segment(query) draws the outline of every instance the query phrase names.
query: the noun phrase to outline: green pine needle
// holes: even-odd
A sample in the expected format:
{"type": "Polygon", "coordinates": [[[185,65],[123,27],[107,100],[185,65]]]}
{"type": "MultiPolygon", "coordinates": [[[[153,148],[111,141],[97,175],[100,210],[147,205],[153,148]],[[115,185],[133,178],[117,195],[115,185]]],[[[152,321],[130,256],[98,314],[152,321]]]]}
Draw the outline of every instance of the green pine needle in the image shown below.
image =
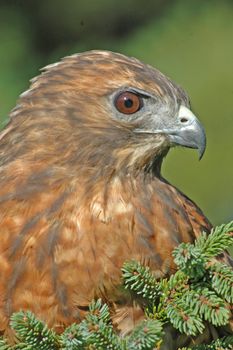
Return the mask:
{"type": "Polygon", "coordinates": [[[110,321],[110,313],[107,304],[103,304],[101,299],[97,299],[99,300],[94,300],[90,303],[89,307],[90,315],[95,318],[96,321],[101,320],[106,323],[109,323],[110,321]]]}
{"type": "Polygon", "coordinates": [[[127,350],[151,350],[155,349],[155,348],[159,342],[160,344],[163,334],[162,327],[162,323],[157,320],[143,320],[139,325],[135,327],[132,333],[129,337],[127,343],[127,350]]]}
{"type": "Polygon", "coordinates": [[[194,280],[198,280],[203,277],[206,271],[205,269],[206,259],[202,252],[202,251],[199,247],[195,247],[193,244],[187,243],[181,243],[178,247],[174,249],[173,253],[174,259],[174,261],[180,270],[184,272],[189,278],[194,280]]]}
{"type": "Polygon", "coordinates": [[[156,280],[153,273],[148,266],[142,266],[139,262],[135,261],[129,261],[123,264],[122,273],[124,281],[125,287],[130,290],[141,296],[149,301],[154,301],[161,294],[161,290],[160,285],[156,280]]]}
{"type": "Polygon", "coordinates": [[[6,338],[2,337],[0,339],[0,350],[36,350],[31,346],[22,342],[16,343],[18,344],[11,345],[8,343],[6,338]]]}
{"type": "Polygon", "coordinates": [[[216,295],[214,291],[212,291],[207,288],[200,288],[200,287],[194,291],[191,291],[185,294],[182,298],[185,303],[192,309],[194,313],[200,316],[205,320],[216,326],[220,326],[225,325],[229,322],[229,318],[230,314],[226,304],[220,297],[216,295]]]}
{"type": "Polygon", "coordinates": [[[81,330],[79,324],[72,324],[71,326],[67,327],[63,333],[60,337],[60,342],[63,350],[80,350],[85,349],[85,340],[81,330]]]}
{"type": "Polygon", "coordinates": [[[17,337],[22,341],[20,342],[26,343],[30,348],[30,345],[33,349],[42,350],[49,350],[53,349],[54,350],[59,349],[59,345],[57,341],[57,337],[55,332],[47,327],[44,323],[34,317],[36,316],[29,311],[22,311],[13,314],[11,318],[10,324],[13,330],[15,330],[17,337]]]}
{"type": "Polygon", "coordinates": [[[100,349],[113,350],[125,350],[124,343],[125,345],[125,341],[118,337],[114,331],[111,323],[110,322],[110,315],[108,307],[106,304],[102,304],[101,299],[96,300],[91,303],[89,307],[90,311],[85,320],[81,322],[79,326],[86,343],[86,345],[91,346],[95,349],[102,350],[100,349]]]}
{"type": "Polygon", "coordinates": [[[208,259],[217,256],[225,250],[229,248],[233,243],[233,234],[229,234],[233,232],[233,221],[229,222],[231,223],[221,225],[216,227],[212,229],[210,234],[208,235],[205,233],[199,236],[195,243],[195,247],[199,248],[208,259]]]}
{"type": "Polygon", "coordinates": [[[177,329],[182,333],[195,336],[199,333],[202,333],[205,327],[201,319],[189,306],[181,297],[180,299],[174,300],[169,303],[166,307],[167,311],[167,314],[170,320],[170,321],[176,329],[177,329]]]}
{"type": "Polygon", "coordinates": [[[175,289],[176,293],[178,292],[182,294],[188,289],[189,289],[189,287],[188,283],[189,279],[186,274],[185,274],[180,270],[179,270],[174,274],[172,274],[165,285],[163,283],[164,280],[161,280],[160,283],[162,291],[167,288],[169,289],[168,293],[170,294],[171,290],[173,293],[175,289]]]}
{"type": "Polygon", "coordinates": [[[219,226],[213,229],[209,235],[204,232],[195,242],[194,244],[188,243],[182,243],[177,247],[173,250],[174,261],[180,270],[184,272],[190,279],[197,280],[203,278],[206,272],[206,263],[212,258],[218,255],[228,248],[233,244],[233,236],[229,233],[233,232],[233,221],[228,224],[219,226]]]}
{"type": "Polygon", "coordinates": [[[210,268],[211,284],[213,289],[222,297],[229,303],[233,303],[233,270],[231,267],[219,262],[217,262],[210,266],[210,268]]]}
{"type": "Polygon", "coordinates": [[[233,348],[233,336],[229,336],[225,337],[215,340],[209,344],[203,344],[195,346],[191,349],[183,349],[186,350],[232,350],[233,348]]]}
{"type": "Polygon", "coordinates": [[[11,348],[9,344],[8,345],[7,340],[2,337],[0,339],[0,350],[10,350],[11,348]]]}

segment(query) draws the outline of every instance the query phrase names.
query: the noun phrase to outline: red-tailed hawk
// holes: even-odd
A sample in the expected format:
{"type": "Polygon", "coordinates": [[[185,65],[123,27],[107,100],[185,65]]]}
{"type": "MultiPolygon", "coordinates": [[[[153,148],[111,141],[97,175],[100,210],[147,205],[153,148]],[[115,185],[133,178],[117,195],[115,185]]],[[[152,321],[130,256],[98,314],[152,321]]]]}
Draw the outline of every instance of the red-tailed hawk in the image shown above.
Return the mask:
{"type": "Polygon", "coordinates": [[[91,300],[101,296],[111,305],[113,322],[122,333],[129,331],[141,314],[140,309],[132,304],[120,287],[122,265],[126,260],[133,259],[147,261],[158,277],[167,275],[174,270],[171,252],[181,242],[193,241],[203,230],[209,231],[211,226],[199,208],[181,192],[162,178],[160,170],[163,159],[171,147],[178,145],[198,149],[200,158],[205,151],[205,132],[200,122],[190,110],[188,97],[182,89],[157,70],[134,59],[116,53],[101,51],[92,51],[67,57],[58,63],[47,67],[41,75],[33,80],[30,89],[22,94],[15,109],[10,113],[10,121],[0,135],[0,221],[1,234],[0,253],[0,330],[7,331],[10,314],[21,309],[29,309],[55,329],[59,330],[71,323],[82,319],[91,300]]]}

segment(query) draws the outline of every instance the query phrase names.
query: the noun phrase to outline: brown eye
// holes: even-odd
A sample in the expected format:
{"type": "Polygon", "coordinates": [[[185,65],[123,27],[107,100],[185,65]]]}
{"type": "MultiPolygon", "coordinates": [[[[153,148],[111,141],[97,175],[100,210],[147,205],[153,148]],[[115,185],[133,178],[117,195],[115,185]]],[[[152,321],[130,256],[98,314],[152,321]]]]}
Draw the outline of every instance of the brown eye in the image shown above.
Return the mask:
{"type": "Polygon", "coordinates": [[[142,105],[142,101],[140,97],[136,94],[132,92],[127,91],[118,95],[115,100],[115,105],[118,111],[124,114],[132,114],[136,112],[140,109],[142,105]]]}

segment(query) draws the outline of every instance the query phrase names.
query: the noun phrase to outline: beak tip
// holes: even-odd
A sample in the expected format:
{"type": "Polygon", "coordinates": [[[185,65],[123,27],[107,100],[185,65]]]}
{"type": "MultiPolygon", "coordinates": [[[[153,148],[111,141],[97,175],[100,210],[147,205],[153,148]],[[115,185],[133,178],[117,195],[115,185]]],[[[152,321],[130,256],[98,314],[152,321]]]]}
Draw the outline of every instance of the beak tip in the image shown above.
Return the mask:
{"type": "Polygon", "coordinates": [[[203,159],[204,152],[200,152],[199,150],[199,161],[201,161],[202,157],[203,159]]]}
{"type": "Polygon", "coordinates": [[[206,148],[206,136],[204,132],[205,131],[203,131],[201,143],[199,145],[198,149],[199,157],[199,161],[201,160],[205,152],[206,148]]]}

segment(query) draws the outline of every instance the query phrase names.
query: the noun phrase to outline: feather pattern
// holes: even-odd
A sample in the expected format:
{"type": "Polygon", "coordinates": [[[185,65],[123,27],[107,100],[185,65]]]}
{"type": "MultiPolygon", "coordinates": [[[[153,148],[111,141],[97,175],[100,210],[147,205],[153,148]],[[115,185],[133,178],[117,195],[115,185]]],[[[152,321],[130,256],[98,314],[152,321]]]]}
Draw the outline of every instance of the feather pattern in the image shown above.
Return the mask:
{"type": "Polygon", "coordinates": [[[209,232],[212,226],[198,207],[177,189],[163,179],[160,172],[163,158],[171,146],[167,137],[162,134],[137,134],[133,131],[140,125],[144,127],[151,118],[147,109],[148,98],[137,118],[130,120],[117,117],[111,97],[114,91],[130,87],[150,93],[158,101],[154,118],[159,118],[160,114],[175,115],[180,105],[189,106],[188,97],[183,90],[157,70],[134,59],[100,50],[67,57],[57,64],[46,67],[42,74],[32,81],[30,89],[21,95],[17,105],[10,115],[10,121],[0,135],[0,220],[1,234],[0,257],[0,329],[8,332],[9,316],[19,309],[28,309],[59,331],[72,322],[82,319],[92,298],[101,297],[111,305],[113,322],[122,334],[127,334],[143,315],[140,306],[135,304],[121,287],[121,267],[126,260],[133,259],[147,262],[159,278],[172,274],[175,268],[171,253],[179,243],[193,241],[203,230],[209,232]]]}

